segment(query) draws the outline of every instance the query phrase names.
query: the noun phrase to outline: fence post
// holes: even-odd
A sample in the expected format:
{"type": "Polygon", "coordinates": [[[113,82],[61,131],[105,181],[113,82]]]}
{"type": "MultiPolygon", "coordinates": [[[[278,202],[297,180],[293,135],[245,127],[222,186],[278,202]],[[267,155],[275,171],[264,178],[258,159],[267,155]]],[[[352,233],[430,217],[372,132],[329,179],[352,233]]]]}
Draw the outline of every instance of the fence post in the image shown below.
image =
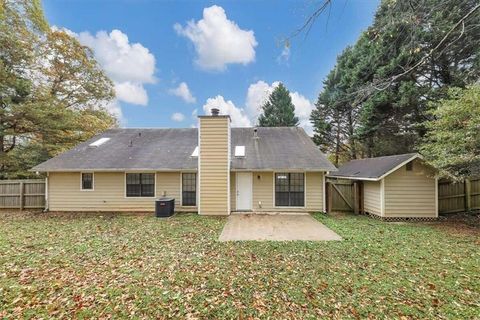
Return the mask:
{"type": "Polygon", "coordinates": [[[354,214],[359,214],[359,193],[358,182],[356,181],[354,182],[353,183],[353,200],[354,214]]]}
{"type": "Polygon", "coordinates": [[[471,184],[469,179],[465,179],[464,181],[465,197],[465,209],[467,212],[471,210],[471,184]]]}
{"type": "Polygon", "coordinates": [[[22,180],[19,185],[20,193],[20,210],[23,210],[24,208],[24,183],[22,180]]]}
{"type": "Polygon", "coordinates": [[[327,182],[327,213],[331,213],[332,211],[333,199],[332,184],[331,182],[327,182]]]}

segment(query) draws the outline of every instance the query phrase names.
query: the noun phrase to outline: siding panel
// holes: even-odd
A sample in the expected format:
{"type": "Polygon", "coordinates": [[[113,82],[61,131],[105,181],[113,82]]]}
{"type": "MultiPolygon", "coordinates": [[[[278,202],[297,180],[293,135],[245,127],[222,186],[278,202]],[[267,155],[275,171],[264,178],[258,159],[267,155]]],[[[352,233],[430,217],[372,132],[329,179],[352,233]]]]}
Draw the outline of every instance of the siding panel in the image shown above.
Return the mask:
{"type": "Polygon", "coordinates": [[[435,179],[432,171],[418,159],[413,162],[413,171],[406,171],[405,165],[385,178],[385,216],[390,217],[436,217],[436,211],[435,179]]]}
{"type": "Polygon", "coordinates": [[[323,189],[323,177],[324,173],[320,172],[308,172],[305,174],[306,184],[306,208],[290,208],[286,207],[276,208],[274,205],[274,172],[253,172],[253,211],[276,212],[274,211],[283,212],[308,212],[323,211],[323,198],[324,194],[323,189]]]}
{"type": "Polygon", "coordinates": [[[229,151],[230,147],[229,134],[230,119],[227,117],[200,117],[200,130],[199,179],[200,195],[199,199],[200,209],[200,214],[211,215],[229,215],[229,198],[231,194],[231,190],[229,190],[229,179],[230,175],[229,168],[229,151]]]}
{"type": "Polygon", "coordinates": [[[80,172],[70,172],[68,173],[50,173],[48,181],[49,183],[49,209],[53,211],[154,211],[154,199],[162,196],[175,197],[176,210],[180,211],[187,210],[195,210],[195,208],[183,208],[180,204],[180,172],[157,172],[155,181],[156,187],[156,194],[154,198],[137,198],[125,197],[125,173],[121,172],[96,172],[94,175],[94,191],[80,191],[80,172]]]}
{"type": "Polygon", "coordinates": [[[373,214],[380,216],[381,214],[381,186],[380,182],[368,181],[364,181],[364,211],[373,214]]]}

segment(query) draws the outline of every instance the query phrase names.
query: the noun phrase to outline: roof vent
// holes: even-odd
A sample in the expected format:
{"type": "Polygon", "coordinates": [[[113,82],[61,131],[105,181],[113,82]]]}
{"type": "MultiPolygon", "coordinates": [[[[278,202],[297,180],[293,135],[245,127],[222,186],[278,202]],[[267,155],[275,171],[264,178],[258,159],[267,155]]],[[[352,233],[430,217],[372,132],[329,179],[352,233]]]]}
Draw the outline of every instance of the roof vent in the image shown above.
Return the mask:
{"type": "Polygon", "coordinates": [[[98,147],[103,144],[110,140],[110,138],[104,137],[105,138],[101,138],[90,144],[88,145],[91,147],[98,147]]]}
{"type": "Polygon", "coordinates": [[[199,149],[197,145],[191,155],[191,157],[198,157],[199,153],[199,149]]]}
{"type": "Polygon", "coordinates": [[[245,157],[245,146],[235,146],[235,157],[245,157]]]}
{"type": "Polygon", "coordinates": [[[214,116],[219,116],[220,110],[217,108],[212,108],[211,111],[211,115],[214,116]]]}

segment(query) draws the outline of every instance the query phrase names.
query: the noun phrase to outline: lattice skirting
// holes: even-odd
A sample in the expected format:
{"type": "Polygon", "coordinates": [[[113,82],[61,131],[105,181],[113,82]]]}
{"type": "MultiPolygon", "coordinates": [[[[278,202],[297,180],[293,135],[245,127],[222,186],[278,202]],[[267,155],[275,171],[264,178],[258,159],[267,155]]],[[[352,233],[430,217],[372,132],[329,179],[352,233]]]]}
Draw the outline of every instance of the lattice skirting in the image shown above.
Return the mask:
{"type": "Polygon", "coordinates": [[[375,219],[387,222],[404,222],[408,221],[417,222],[423,222],[436,221],[439,219],[436,217],[382,217],[375,214],[368,213],[364,213],[368,216],[374,219],[375,219]]]}

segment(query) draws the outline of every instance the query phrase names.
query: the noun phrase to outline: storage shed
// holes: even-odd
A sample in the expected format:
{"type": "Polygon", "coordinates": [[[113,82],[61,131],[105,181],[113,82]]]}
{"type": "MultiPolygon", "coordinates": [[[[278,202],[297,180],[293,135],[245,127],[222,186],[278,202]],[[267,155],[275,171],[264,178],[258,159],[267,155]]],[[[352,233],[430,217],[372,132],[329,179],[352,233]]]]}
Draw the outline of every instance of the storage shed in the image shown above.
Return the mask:
{"type": "Polygon", "coordinates": [[[406,154],[364,159],[351,161],[339,167],[338,171],[330,173],[329,178],[354,180],[360,182],[360,206],[363,212],[383,218],[393,220],[397,218],[438,218],[438,184],[435,169],[425,163],[418,153],[406,154]]]}

